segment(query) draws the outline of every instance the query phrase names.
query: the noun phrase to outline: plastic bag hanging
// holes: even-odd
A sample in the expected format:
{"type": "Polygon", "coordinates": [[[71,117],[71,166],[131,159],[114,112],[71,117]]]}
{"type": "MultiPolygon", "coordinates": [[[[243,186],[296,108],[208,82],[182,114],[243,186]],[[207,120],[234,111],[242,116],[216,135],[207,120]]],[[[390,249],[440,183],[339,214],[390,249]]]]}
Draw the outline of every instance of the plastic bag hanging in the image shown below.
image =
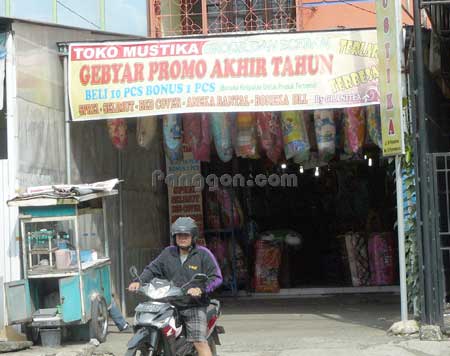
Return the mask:
{"type": "Polygon", "coordinates": [[[362,148],[364,143],[366,127],[365,116],[365,111],[362,107],[346,108],[345,111],[345,117],[344,121],[346,138],[346,151],[349,153],[355,154],[359,152],[362,148]]]}
{"type": "Polygon", "coordinates": [[[334,111],[334,120],[336,132],[335,141],[335,146],[338,152],[340,153],[344,151],[345,145],[345,134],[344,113],[342,109],[339,109],[334,111]]]}
{"type": "Polygon", "coordinates": [[[110,119],[112,120],[107,120],[107,124],[108,132],[110,138],[114,146],[115,147],[120,150],[124,149],[128,143],[128,139],[127,124],[125,119],[110,119]]]}
{"type": "Polygon", "coordinates": [[[273,163],[277,163],[281,156],[283,148],[283,138],[280,120],[278,113],[266,112],[257,112],[256,115],[256,119],[257,135],[258,135],[260,144],[266,155],[273,163]]]}
{"type": "Polygon", "coordinates": [[[183,139],[184,143],[188,145],[191,149],[193,156],[195,160],[209,162],[210,158],[210,140],[209,121],[206,114],[198,114],[188,113],[182,115],[183,127],[183,139]]]}
{"type": "Polygon", "coordinates": [[[233,150],[231,134],[231,121],[232,119],[230,115],[225,113],[210,113],[210,126],[216,150],[219,157],[223,162],[227,162],[231,160],[233,155],[233,150]]]}
{"type": "Polygon", "coordinates": [[[195,153],[194,158],[201,161],[208,161],[208,163],[210,159],[211,145],[211,140],[210,123],[209,119],[206,114],[202,114],[201,119],[201,129],[202,137],[198,148],[195,153]]]}
{"type": "Polygon", "coordinates": [[[379,105],[372,105],[366,107],[366,117],[368,134],[371,141],[375,144],[380,148],[382,148],[382,143],[381,122],[380,109],[379,105]]]}
{"type": "Polygon", "coordinates": [[[235,143],[235,148],[236,156],[246,158],[256,158],[257,156],[256,124],[254,113],[246,112],[242,112],[237,114],[235,125],[236,134],[235,143]]]}
{"type": "Polygon", "coordinates": [[[311,151],[318,151],[314,121],[314,112],[310,111],[304,111],[303,114],[304,118],[305,126],[307,133],[311,151]]]}
{"type": "Polygon", "coordinates": [[[283,135],[285,154],[287,159],[293,158],[298,163],[306,161],[309,159],[310,150],[310,146],[307,133],[303,116],[303,113],[296,111],[281,112],[281,120],[283,135]]]}
{"type": "Polygon", "coordinates": [[[142,118],[138,118],[137,121],[136,137],[138,145],[143,148],[149,149],[152,143],[156,137],[158,130],[158,123],[159,117],[144,117],[142,118]]]}
{"type": "Polygon", "coordinates": [[[182,121],[180,115],[171,114],[163,116],[163,128],[164,144],[166,155],[171,161],[183,160],[182,138],[182,121]]]}
{"type": "Polygon", "coordinates": [[[314,123],[317,143],[318,147],[319,159],[322,161],[329,161],[334,157],[335,153],[336,128],[334,120],[334,112],[331,110],[316,110],[314,113],[314,123]]]}

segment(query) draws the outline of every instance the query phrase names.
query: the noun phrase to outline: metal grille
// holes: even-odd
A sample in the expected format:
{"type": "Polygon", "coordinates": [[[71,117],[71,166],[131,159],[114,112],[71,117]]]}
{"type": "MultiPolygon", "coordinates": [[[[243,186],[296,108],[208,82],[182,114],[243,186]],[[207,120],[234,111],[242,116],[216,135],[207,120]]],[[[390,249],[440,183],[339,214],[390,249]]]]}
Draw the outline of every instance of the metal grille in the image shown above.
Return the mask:
{"type": "Polygon", "coordinates": [[[439,36],[448,36],[450,29],[450,11],[449,4],[450,6],[450,1],[446,0],[437,1],[432,0],[428,1],[421,1],[421,5],[426,11],[432,24],[433,29],[438,32],[439,36]]]}
{"type": "MultiPolygon", "coordinates": [[[[450,153],[440,153],[438,154],[433,154],[433,178],[434,201],[435,221],[435,230],[431,239],[437,238],[431,248],[436,247],[436,260],[431,263],[438,263],[438,268],[442,271],[441,276],[436,276],[437,280],[437,284],[440,288],[444,298],[440,298],[435,302],[442,304],[440,309],[444,312],[449,311],[450,295],[450,153]]],[[[433,251],[431,251],[433,256],[433,251]]]]}
{"type": "Polygon", "coordinates": [[[150,0],[150,17],[151,37],[157,37],[196,34],[253,31],[286,30],[300,28],[299,17],[296,10],[299,6],[300,1],[292,0],[163,0],[150,0]]]}

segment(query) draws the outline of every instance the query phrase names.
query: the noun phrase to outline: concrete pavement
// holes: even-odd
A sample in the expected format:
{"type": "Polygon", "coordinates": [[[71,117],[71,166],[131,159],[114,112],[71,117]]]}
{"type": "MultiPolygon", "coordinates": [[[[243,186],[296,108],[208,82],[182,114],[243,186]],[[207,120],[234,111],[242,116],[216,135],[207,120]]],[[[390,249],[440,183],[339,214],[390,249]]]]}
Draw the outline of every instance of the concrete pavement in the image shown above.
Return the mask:
{"type": "MultiPolygon", "coordinates": [[[[227,298],[223,299],[224,312],[220,322],[226,329],[226,334],[221,336],[223,345],[218,347],[219,356],[427,356],[450,356],[450,341],[430,342],[421,341],[417,338],[404,338],[387,336],[386,331],[394,322],[399,320],[399,296],[347,296],[287,299],[237,299],[227,298]]],[[[126,343],[132,334],[118,333],[113,325],[107,342],[94,350],[88,350],[96,355],[111,355],[120,356],[124,354],[126,343]]],[[[24,356],[49,355],[48,353],[40,353],[36,350],[19,354],[24,356]]],[[[53,355],[57,354],[62,350],[54,350],[53,355]]],[[[72,353],[59,354],[76,355],[72,353]]]]}

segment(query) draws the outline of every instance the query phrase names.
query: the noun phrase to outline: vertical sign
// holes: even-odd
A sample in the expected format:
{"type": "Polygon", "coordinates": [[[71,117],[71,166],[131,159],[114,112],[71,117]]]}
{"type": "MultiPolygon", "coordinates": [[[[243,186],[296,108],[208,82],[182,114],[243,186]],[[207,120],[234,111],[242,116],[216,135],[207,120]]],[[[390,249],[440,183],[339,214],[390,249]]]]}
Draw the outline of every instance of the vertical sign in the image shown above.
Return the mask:
{"type": "Polygon", "coordinates": [[[401,62],[401,57],[403,50],[401,33],[401,15],[400,8],[401,4],[400,0],[376,0],[377,31],[379,64],[379,79],[381,114],[383,153],[384,156],[392,156],[404,153],[404,148],[402,110],[401,62]]]}
{"type": "Polygon", "coordinates": [[[171,162],[166,156],[166,160],[167,174],[166,176],[168,187],[169,211],[170,225],[178,218],[188,216],[195,220],[199,228],[199,237],[198,244],[205,245],[203,237],[203,215],[202,192],[195,183],[195,176],[200,176],[201,172],[200,162],[193,159],[192,153],[187,145],[183,145],[183,160],[171,162]]]}

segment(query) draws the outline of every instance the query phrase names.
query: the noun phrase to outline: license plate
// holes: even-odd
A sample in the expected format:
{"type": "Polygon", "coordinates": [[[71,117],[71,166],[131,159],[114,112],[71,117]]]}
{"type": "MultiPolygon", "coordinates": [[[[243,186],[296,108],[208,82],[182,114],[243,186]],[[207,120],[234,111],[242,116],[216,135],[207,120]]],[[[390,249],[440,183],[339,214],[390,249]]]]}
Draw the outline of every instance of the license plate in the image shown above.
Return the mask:
{"type": "Polygon", "coordinates": [[[164,304],[141,304],[136,307],[136,312],[147,312],[152,313],[159,312],[161,309],[163,305],[164,304]]]}

